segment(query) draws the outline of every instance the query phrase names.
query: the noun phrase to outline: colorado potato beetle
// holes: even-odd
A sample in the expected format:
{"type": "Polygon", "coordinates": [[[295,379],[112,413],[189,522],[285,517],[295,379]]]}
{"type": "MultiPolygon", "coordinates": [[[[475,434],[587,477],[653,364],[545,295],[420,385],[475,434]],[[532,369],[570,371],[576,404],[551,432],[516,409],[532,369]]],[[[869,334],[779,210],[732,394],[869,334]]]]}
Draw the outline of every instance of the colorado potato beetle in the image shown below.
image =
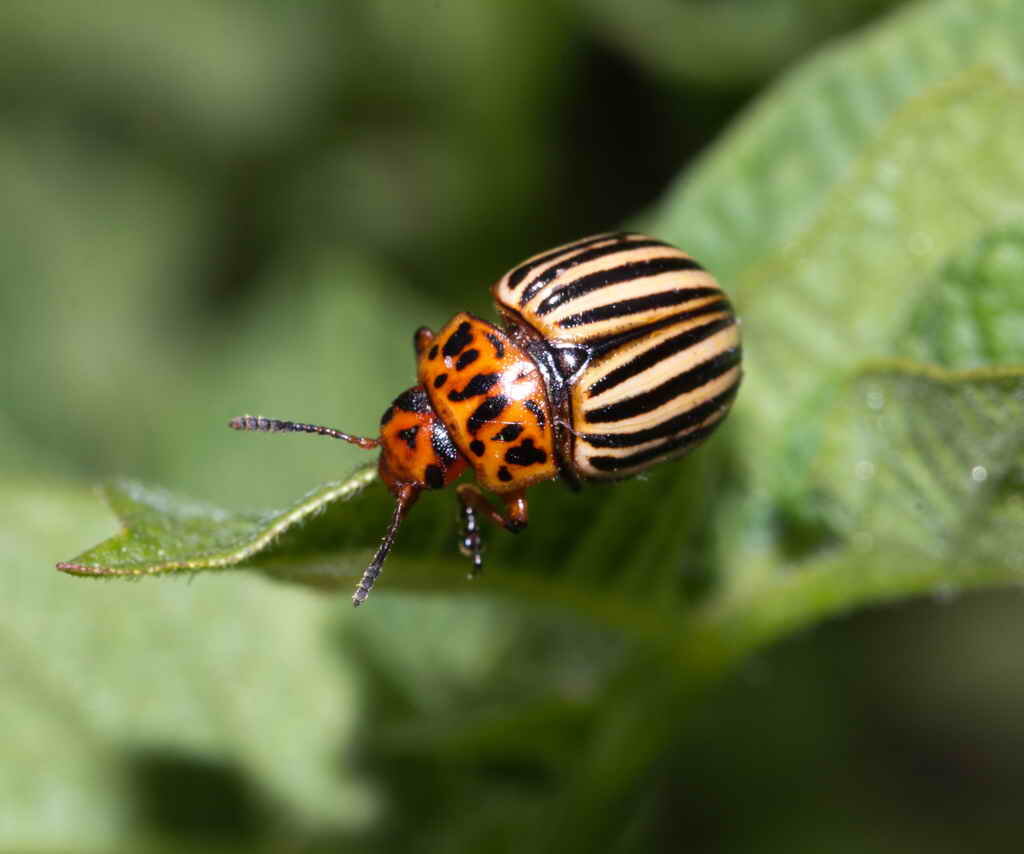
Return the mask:
{"type": "Polygon", "coordinates": [[[466,313],[457,314],[436,335],[424,326],[414,333],[419,382],[398,396],[382,415],[380,438],[356,437],[332,428],[246,415],[229,422],[233,429],[268,432],[306,432],[338,438],[366,449],[381,448],[378,472],[397,502],[387,532],[351,598],[356,607],[365,601],[394,542],[400,524],[422,490],[447,487],[471,467],[478,484],[463,483],[456,488],[461,514],[461,550],[472,560],[472,575],[482,568],[479,516],[515,533],[527,526],[526,488],[559,476],[574,490],[583,482],[621,479],[686,453],[710,435],[728,413],[741,381],[741,349],[736,320],[729,301],[713,277],[690,256],[661,241],[634,232],[591,236],[528,258],[499,279],[491,288],[504,328],[466,313]],[[481,486],[503,499],[504,513],[497,510],[480,490],[481,486]]]}

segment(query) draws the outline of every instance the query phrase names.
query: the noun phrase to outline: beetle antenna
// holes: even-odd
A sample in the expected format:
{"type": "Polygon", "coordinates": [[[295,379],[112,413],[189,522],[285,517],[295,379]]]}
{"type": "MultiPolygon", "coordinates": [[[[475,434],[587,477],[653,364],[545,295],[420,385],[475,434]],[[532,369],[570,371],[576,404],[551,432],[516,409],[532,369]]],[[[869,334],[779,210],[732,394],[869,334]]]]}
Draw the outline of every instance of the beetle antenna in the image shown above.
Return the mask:
{"type": "Polygon", "coordinates": [[[228,426],[238,431],[269,432],[301,432],[327,436],[348,442],[368,450],[380,446],[380,440],[373,438],[354,436],[332,428],[310,424],[266,418],[262,416],[243,415],[230,420],[228,426]]]}
{"type": "Polygon", "coordinates": [[[415,485],[407,484],[400,488],[396,497],[396,505],[386,533],[372,561],[365,571],[352,597],[353,605],[357,607],[366,600],[394,543],[399,528],[406,514],[418,496],[419,490],[415,485]]]}

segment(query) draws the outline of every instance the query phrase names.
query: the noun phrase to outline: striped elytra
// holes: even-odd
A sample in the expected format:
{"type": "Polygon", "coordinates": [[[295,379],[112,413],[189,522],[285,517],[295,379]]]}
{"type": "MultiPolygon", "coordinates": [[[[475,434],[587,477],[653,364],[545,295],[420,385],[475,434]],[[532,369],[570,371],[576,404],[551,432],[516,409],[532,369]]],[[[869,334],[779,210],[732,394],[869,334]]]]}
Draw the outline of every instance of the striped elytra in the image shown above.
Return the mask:
{"type": "Polygon", "coordinates": [[[465,470],[473,470],[477,483],[456,486],[462,521],[460,548],[472,561],[472,576],[482,567],[481,516],[514,533],[528,525],[526,488],[558,476],[575,489],[581,482],[623,479],[686,453],[708,437],[728,413],[741,381],[741,349],[736,318],[728,300],[714,278],[695,259],[664,242],[639,234],[614,232],[585,238],[528,258],[500,278],[491,288],[504,328],[462,312],[435,334],[425,327],[414,333],[418,383],[398,396],[384,413],[379,438],[356,437],[332,428],[254,416],[231,419],[234,429],[268,432],[307,432],[338,438],[367,449],[380,447],[379,474],[396,501],[387,532],[352,596],[355,606],[365,601],[394,542],[401,521],[422,492],[452,485],[465,470]],[[504,508],[496,508],[479,487],[498,495],[504,508]]]}
{"type": "Polygon", "coordinates": [[[709,435],[727,413],[741,382],[741,350],[736,320],[729,301],[713,277],[691,257],[666,243],[638,234],[619,233],[590,237],[529,258],[498,280],[492,290],[498,308],[511,326],[527,329],[553,351],[574,353],[573,373],[553,403],[568,426],[560,442],[564,463],[579,480],[601,480],[625,477],[685,453],[709,435]]]}

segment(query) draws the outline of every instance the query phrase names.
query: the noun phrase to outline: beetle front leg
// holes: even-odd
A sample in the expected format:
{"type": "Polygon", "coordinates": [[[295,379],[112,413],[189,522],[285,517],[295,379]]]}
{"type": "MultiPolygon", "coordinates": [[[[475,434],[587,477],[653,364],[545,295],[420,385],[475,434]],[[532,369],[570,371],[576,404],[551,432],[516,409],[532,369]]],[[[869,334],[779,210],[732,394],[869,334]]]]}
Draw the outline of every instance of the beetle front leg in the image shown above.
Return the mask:
{"type": "Polygon", "coordinates": [[[460,543],[460,551],[472,560],[473,565],[469,578],[476,576],[482,569],[482,555],[483,545],[480,533],[479,514],[484,515],[494,523],[513,533],[517,533],[526,527],[528,520],[527,503],[522,491],[511,493],[505,496],[506,515],[502,516],[491,504],[478,487],[472,484],[460,484],[456,491],[460,504],[460,513],[462,524],[460,543]]]}

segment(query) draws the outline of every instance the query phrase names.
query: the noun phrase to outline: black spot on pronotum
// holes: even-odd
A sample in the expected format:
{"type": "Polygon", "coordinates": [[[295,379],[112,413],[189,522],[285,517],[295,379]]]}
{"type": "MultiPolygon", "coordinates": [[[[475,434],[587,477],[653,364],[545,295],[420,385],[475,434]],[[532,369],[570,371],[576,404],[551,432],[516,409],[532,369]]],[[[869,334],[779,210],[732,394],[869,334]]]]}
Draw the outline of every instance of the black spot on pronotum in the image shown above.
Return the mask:
{"type": "Polygon", "coordinates": [[[524,430],[523,425],[516,423],[511,423],[505,425],[493,438],[496,440],[506,442],[514,442],[524,430]]]}
{"type": "Polygon", "coordinates": [[[485,424],[492,421],[500,415],[508,405],[508,399],[502,395],[496,395],[483,401],[469,417],[467,421],[467,427],[470,433],[475,435],[485,424]]]}
{"type": "Polygon", "coordinates": [[[467,321],[463,321],[457,328],[455,332],[451,334],[445,343],[442,352],[447,357],[454,357],[472,342],[471,324],[467,321]]]}
{"type": "Polygon", "coordinates": [[[448,373],[442,373],[435,377],[433,384],[435,389],[440,389],[444,385],[448,378],[448,373]]]}
{"type": "Polygon", "coordinates": [[[434,344],[430,349],[427,357],[431,360],[435,359],[438,355],[439,349],[438,345],[434,344]]]}
{"type": "Polygon", "coordinates": [[[504,457],[505,461],[511,464],[519,466],[529,466],[535,464],[544,464],[547,460],[547,453],[544,451],[535,447],[533,439],[524,439],[520,444],[507,450],[504,457]]]}
{"type": "Polygon", "coordinates": [[[507,467],[501,466],[498,471],[498,477],[500,481],[506,482],[510,482],[513,478],[510,472],[507,467]]]}
{"type": "Polygon", "coordinates": [[[495,355],[498,359],[504,358],[505,354],[504,344],[498,336],[492,333],[485,333],[488,340],[492,345],[494,349],[495,355]]]}
{"type": "Polygon", "coordinates": [[[426,391],[420,386],[415,386],[402,393],[394,402],[394,406],[404,411],[416,413],[422,413],[428,411],[430,408],[429,400],[426,391]]]}
{"type": "Polygon", "coordinates": [[[471,364],[478,358],[480,354],[478,350],[474,348],[463,351],[456,362],[455,366],[457,370],[464,370],[467,366],[471,364]]]}
{"type": "Polygon", "coordinates": [[[462,391],[454,390],[450,391],[448,395],[449,400],[455,402],[460,402],[472,397],[485,394],[499,381],[499,374],[495,373],[487,374],[476,374],[465,387],[462,391]]]}
{"type": "Polygon", "coordinates": [[[478,456],[483,456],[486,449],[484,443],[478,439],[474,439],[470,444],[470,448],[473,453],[478,456]]]}
{"type": "Polygon", "coordinates": [[[410,449],[415,450],[416,444],[416,437],[419,430],[419,425],[414,426],[401,430],[397,434],[400,439],[405,442],[410,449]]]}
{"type": "Polygon", "coordinates": [[[546,424],[546,417],[542,407],[533,400],[526,400],[525,403],[526,408],[534,415],[540,428],[543,429],[546,424]]]}
{"type": "Polygon", "coordinates": [[[432,447],[445,468],[450,467],[458,457],[459,453],[447,430],[439,419],[435,419],[432,424],[431,439],[432,447]]]}
{"type": "Polygon", "coordinates": [[[434,464],[429,464],[425,470],[425,479],[428,486],[432,489],[440,489],[444,487],[444,475],[442,469],[438,466],[434,464]]]}

